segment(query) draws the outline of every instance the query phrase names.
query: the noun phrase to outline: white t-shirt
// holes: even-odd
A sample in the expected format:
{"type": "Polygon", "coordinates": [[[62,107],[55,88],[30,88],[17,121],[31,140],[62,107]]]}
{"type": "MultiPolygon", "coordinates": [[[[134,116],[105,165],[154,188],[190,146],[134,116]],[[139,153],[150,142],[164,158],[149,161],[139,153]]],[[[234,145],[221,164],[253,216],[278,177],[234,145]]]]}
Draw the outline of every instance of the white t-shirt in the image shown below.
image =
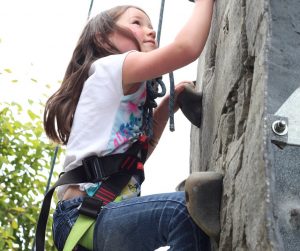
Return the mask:
{"type": "MultiPolygon", "coordinates": [[[[114,153],[121,153],[126,151],[133,142],[142,134],[143,112],[143,107],[146,97],[146,82],[142,83],[139,88],[135,93],[124,96],[122,85],[122,69],[124,61],[129,52],[122,54],[112,55],[96,60],[92,65],[89,72],[89,77],[85,82],[75,113],[71,131],[66,150],[66,155],[64,165],[64,171],[68,171],[82,165],[82,159],[92,155],[102,156],[114,153]]],[[[61,199],[67,186],[61,186],[58,191],[58,198],[61,199]]]]}

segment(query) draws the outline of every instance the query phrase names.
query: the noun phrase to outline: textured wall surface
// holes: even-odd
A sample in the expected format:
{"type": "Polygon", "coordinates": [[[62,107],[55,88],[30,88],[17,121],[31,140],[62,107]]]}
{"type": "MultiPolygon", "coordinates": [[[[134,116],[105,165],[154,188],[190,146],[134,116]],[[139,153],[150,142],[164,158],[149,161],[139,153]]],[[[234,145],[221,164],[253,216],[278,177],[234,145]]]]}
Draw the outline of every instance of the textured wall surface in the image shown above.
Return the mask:
{"type": "MultiPolygon", "coordinates": [[[[268,135],[267,120],[268,114],[273,114],[288,97],[299,87],[300,37],[300,1],[266,0],[216,0],[214,15],[210,36],[204,51],[199,59],[197,86],[198,90],[203,92],[203,117],[201,129],[192,126],[191,137],[191,151],[190,162],[191,172],[198,171],[214,170],[224,174],[224,181],[221,216],[221,232],[218,250],[300,250],[293,247],[287,249],[283,248],[285,242],[282,238],[273,212],[277,207],[270,202],[270,196],[275,199],[270,190],[275,180],[270,165],[274,157],[268,144],[268,135]]],[[[294,155],[300,151],[294,149],[294,155]]],[[[300,170],[297,176],[300,180],[300,170]]],[[[300,198],[299,192],[296,199],[300,198]]]]}

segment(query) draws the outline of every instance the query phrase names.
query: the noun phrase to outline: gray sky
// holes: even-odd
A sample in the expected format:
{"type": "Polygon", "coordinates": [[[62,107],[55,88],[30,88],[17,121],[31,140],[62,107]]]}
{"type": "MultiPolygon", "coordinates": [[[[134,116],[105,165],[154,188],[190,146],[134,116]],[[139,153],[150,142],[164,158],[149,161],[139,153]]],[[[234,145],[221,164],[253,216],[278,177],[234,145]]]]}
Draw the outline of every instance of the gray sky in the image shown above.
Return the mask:
{"type": "MultiPolygon", "coordinates": [[[[44,101],[57,89],[78,38],[87,18],[90,1],[76,0],[0,0],[0,100],[12,100],[23,104],[29,99],[44,101]],[[12,69],[12,75],[4,72],[6,68],[12,69]],[[14,79],[19,81],[14,84],[5,84],[14,79]],[[36,79],[38,84],[32,82],[31,78],[36,79]],[[51,89],[45,88],[47,84],[51,85],[51,89]]],[[[175,187],[189,174],[189,160],[190,124],[179,110],[175,116],[175,132],[170,133],[167,127],[159,145],[146,164],[146,180],[143,185],[142,194],[148,194],[174,191],[175,187]]],[[[192,10],[193,4],[187,0],[166,0],[163,26],[161,38],[161,46],[171,41],[175,37],[176,33],[184,24],[192,10]]],[[[94,0],[92,16],[101,11],[120,4],[132,4],[142,7],[149,15],[155,28],[157,29],[161,0],[111,0],[107,1],[99,0],[94,0]]],[[[183,80],[196,80],[196,62],[174,73],[176,83],[183,80]]],[[[169,84],[168,76],[163,76],[168,90],[169,84]]],[[[60,172],[61,166],[56,166],[56,171],[60,172]]]]}

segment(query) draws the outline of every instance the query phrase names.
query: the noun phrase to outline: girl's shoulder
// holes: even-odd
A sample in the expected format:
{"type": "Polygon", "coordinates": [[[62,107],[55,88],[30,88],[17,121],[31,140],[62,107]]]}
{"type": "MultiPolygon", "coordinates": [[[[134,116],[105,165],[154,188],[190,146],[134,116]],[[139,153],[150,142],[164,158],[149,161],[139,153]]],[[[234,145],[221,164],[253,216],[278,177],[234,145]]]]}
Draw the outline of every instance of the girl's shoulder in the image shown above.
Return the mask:
{"type": "Polygon", "coordinates": [[[96,72],[99,69],[103,69],[103,68],[107,70],[110,69],[118,69],[118,66],[122,68],[123,63],[126,57],[130,51],[124,53],[118,54],[109,55],[95,60],[91,65],[89,73],[89,76],[96,72]]]}
{"type": "Polygon", "coordinates": [[[130,52],[134,52],[132,51],[126,51],[128,52],[118,54],[114,54],[99,58],[100,59],[96,59],[93,63],[94,64],[104,64],[115,63],[116,61],[120,61],[122,62],[130,52]]]}

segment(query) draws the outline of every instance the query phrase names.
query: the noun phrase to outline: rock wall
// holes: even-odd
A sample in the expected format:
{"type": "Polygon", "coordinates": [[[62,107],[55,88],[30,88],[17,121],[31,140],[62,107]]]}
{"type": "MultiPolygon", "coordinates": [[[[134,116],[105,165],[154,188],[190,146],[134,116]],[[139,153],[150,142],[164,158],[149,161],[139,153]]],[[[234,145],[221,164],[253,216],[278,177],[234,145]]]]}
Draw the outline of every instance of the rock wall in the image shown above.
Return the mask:
{"type": "MultiPolygon", "coordinates": [[[[277,150],[273,150],[270,146],[268,120],[269,115],[275,113],[283,102],[299,87],[300,71],[300,0],[287,1],[279,0],[216,0],[213,21],[209,38],[204,51],[199,59],[198,68],[197,87],[199,91],[203,92],[203,112],[202,125],[200,129],[192,126],[191,135],[191,147],[190,164],[191,172],[198,171],[214,170],[224,174],[224,180],[221,217],[221,225],[222,229],[217,250],[300,250],[300,234],[296,237],[286,241],[278,225],[276,210],[277,205],[271,201],[276,199],[273,191],[276,186],[276,179],[272,165],[277,150]],[[297,244],[284,248],[290,240],[297,244]]],[[[293,193],[300,209],[300,188],[298,184],[293,193]]],[[[296,174],[300,180],[300,169],[293,169],[296,174]]],[[[300,155],[298,147],[293,153],[300,155]]],[[[300,226],[296,231],[300,232],[300,226]]]]}

